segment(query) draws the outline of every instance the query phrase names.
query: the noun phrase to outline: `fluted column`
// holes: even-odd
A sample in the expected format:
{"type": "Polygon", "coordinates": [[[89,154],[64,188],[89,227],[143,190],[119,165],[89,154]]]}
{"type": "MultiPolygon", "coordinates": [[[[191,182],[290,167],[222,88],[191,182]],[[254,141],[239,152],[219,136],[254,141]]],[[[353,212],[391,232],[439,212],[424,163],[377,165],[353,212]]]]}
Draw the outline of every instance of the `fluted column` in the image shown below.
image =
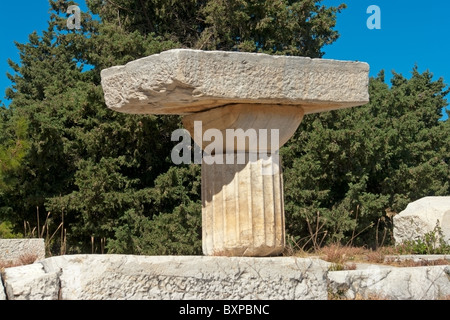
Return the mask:
{"type": "Polygon", "coordinates": [[[203,150],[202,165],[202,228],[203,254],[208,255],[245,256],[268,256],[281,254],[285,246],[285,233],[283,183],[280,161],[278,150],[293,134],[302,120],[304,113],[302,107],[256,104],[235,104],[189,115],[183,118],[183,123],[196,143],[203,150]]]}
{"type": "Polygon", "coordinates": [[[249,161],[244,164],[238,164],[237,154],[234,154],[234,164],[207,164],[203,159],[202,168],[202,212],[203,254],[208,255],[247,256],[265,256],[281,254],[285,245],[285,239],[282,174],[279,169],[277,155],[266,158],[255,154],[256,161],[249,161]]]}

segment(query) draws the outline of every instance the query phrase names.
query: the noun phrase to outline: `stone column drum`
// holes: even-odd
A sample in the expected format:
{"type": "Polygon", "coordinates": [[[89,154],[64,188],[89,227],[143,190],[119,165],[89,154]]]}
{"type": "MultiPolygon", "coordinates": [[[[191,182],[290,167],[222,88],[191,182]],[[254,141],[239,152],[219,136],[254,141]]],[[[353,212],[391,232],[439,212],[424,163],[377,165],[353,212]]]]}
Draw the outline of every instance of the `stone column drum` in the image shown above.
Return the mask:
{"type": "Polygon", "coordinates": [[[303,109],[297,106],[283,106],[271,104],[232,104],[183,117],[183,124],[190,133],[196,143],[204,149],[210,142],[202,140],[205,131],[212,129],[219,130],[224,139],[220,154],[209,155],[204,153],[202,164],[202,214],[203,252],[207,255],[258,256],[276,255],[283,251],[285,243],[283,195],[283,185],[278,148],[286,142],[296,130],[304,115],[303,109]],[[195,137],[194,121],[202,121],[202,132],[195,137]],[[234,141],[235,135],[231,135],[233,143],[225,144],[230,137],[230,129],[233,134],[241,130],[240,141],[234,141]],[[213,157],[223,160],[221,164],[206,162],[213,157]],[[278,140],[272,145],[273,138],[278,140]]]}
{"type": "Polygon", "coordinates": [[[137,114],[178,114],[183,116],[183,124],[197,145],[204,150],[202,165],[202,228],[203,254],[208,255],[245,256],[267,256],[280,254],[285,248],[285,234],[283,182],[278,150],[295,133],[305,114],[321,112],[362,105],[368,102],[368,75],[369,67],[366,63],[234,52],[177,49],[167,51],[131,62],[124,66],[113,67],[102,71],[102,82],[107,106],[116,111],[137,114]],[[207,131],[223,135],[221,148],[208,148],[211,139],[205,139],[207,131]],[[230,132],[246,137],[233,143],[225,143],[230,132]],[[201,123],[201,132],[195,132],[196,124],[201,123]],[[223,162],[213,160],[223,158],[223,162]]]}

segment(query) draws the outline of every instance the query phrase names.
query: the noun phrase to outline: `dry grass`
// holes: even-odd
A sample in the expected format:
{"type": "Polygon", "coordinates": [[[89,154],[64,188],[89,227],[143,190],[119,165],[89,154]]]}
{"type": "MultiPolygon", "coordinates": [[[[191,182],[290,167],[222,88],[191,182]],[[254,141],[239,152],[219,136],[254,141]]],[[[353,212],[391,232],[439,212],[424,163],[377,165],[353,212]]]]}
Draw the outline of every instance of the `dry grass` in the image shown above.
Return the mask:
{"type": "Polygon", "coordinates": [[[365,297],[360,294],[356,294],[356,296],[352,299],[345,297],[345,296],[334,293],[329,292],[328,295],[328,300],[392,300],[387,297],[377,294],[370,294],[366,297],[365,297]]]}
{"type": "Polygon", "coordinates": [[[332,244],[334,245],[327,246],[320,249],[319,254],[323,259],[329,262],[341,264],[350,261],[359,261],[363,257],[367,250],[363,248],[354,247],[348,246],[344,246],[337,244],[332,244]]]}
{"type": "Polygon", "coordinates": [[[37,254],[27,253],[22,255],[16,260],[14,261],[0,261],[0,270],[5,270],[3,269],[14,267],[31,264],[35,262],[38,258],[37,254]]]}
{"type": "Polygon", "coordinates": [[[379,252],[374,252],[371,250],[361,247],[345,246],[338,244],[331,244],[333,245],[326,246],[320,249],[318,253],[319,257],[324,260],[333,263],[330,267],[330,271],[349,270],[355,270],[357,267],[356,263],[366,262],[377,263],[381,262],[384,258],[383,254],[379,252]]]}
{"type": "Polygon", "coordinates": [[[365,263],[389,265],[400,267],[435,266],[433,265],[450,265],[450,261],[445,259],[431,260],[424,260],[415,261],[411,259],[406,260],[390,259],[386,259],[386,256],[391,255],[399,255],[398,249],[391,247],[383,247],[376,250],[369,249],[362,247],[345,246],[338,244],[333,244],[321,248],[314,252],[296,251],[294,255],[298,257],[309,257],[314,256],[332,263],[330,270],[334,271],[343,270],[355,270],[357,263],[365,263]]]}
{"type": "Polygon", "coordinates": [[[446,265],[450,265],[450,261],[445,259],[427,260],[421,260],[417,261],[410,259],[403,260],[389,259],[384,262],[384,264],[386,264],[398,267],[410,267],[427,266],[446,265]]]}

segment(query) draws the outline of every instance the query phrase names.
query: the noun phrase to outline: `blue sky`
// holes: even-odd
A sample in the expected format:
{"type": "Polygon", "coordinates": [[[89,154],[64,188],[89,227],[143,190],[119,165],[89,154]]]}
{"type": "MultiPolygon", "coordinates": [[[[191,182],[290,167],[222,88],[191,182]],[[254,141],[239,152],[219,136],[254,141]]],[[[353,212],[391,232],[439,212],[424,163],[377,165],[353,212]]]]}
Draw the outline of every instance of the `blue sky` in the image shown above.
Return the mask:
{"type": "MultiPolygon", "coordinates": [[[[376,76],[380,70],[384,69],[387,83],[390,79],[392,70],[410,79],[412,69],[416,63],[420,72],[428,70],[433,73],[435,81],[443,76],[446,84],[450,84],[450,65],[449,61],[450,53],[450,0],[432,0],[428,1],[406,0],[324,0],[323,4],[327,6],[336,6],[342,3],[347,3],[347,8],[338,14],[336,28],[340,34],[340,38],[333,44],[324,48],[326,59],[357,60],[369,63],[371,76],[376,76]],[[368,29],[367,20],[372,15],[367,13],[367,8],[371,5],[377,5],[381,12],[381,29],[368,29]]],[[[444,115],[443,119],[448,118],[444,115]]]]}
{"type": "MultiPolygon", "coordinates": [[[[28,42],[28,35],[35,31],[42,35],[42,31],[47,29],[50,15],[49,9],[50,7],[48,0],[27,0],[23,1],[2,1],[0,9],[0,41],[1,45],[0,56],[0,101],[7,105],[9,104],[5,97],[5,90],[12,84],[5,74],[12,71],[7,62],[8,58],[19,63],[19,53],[13,42],[15,41],[22,43],[28,42]]],[[[77,1],[82,11],[86,10],[85,0],[77,1]]]]}
{"type": "MultiPolygon", "coordinates": [[[[428,1],[410,0],[323,0],[322,4],[327,6],[345,3],[349,6],[338,15],[336,28],[342,36],[334,43],[324,48],[326,59],[353,60],[363,61],[370,64],[370,76],[376,76],[381,69],[386,70],[386,81],[390,79],[392,69],[408,78],[413,67],[416,63],[420,72],[430,70],[436,78],[443,77],[446,83],[450,85],[450,64],[448,60],[450,53],[450,37],[448,32],[450,24],[450,0],[432,0],[428,1]],[[377,5],[381,11],[381,29],[368,30],[366,22],[371,15],[366,12],[369,5],[377,5]]],[[[23,43],[28,40],[28,35],[35,30],[40,32],[46,28],[49,15],[49,6],[47,0],[30,0],[26,1],[3,1],[0,12],[1,43],[2,47],[0,54],[0,99],[3,103],[8,104],[4,97],[4,90],[11,84],[6,75],[6,71],[11,71],[7,63],[8,57],[17,62],[19,61],[18,52],[14,45],[14,40],[23,43]]],[[[78,2],[82,10],[86,10],[83,0],[78,2]]]]}

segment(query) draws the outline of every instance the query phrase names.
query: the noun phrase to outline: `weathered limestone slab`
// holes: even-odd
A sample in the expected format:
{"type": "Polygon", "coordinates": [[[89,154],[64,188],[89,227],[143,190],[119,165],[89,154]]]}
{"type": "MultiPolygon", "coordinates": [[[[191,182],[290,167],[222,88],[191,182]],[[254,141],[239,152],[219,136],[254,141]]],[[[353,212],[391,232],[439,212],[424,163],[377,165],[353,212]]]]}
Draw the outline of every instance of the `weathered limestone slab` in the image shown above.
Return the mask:
{"type": "Polygon", "coordinates": [[[122,112],[136,114],[188,114],[234,103],[301,105],[306,114],[362,105],[369,101],[368,90],[368,64],[360,62],[314,59],[303,57],[273,56],[264,54],[217,51],[208,51],[185,49],[174,49],[130,62],[124,66],[118,66],[103,70],[101,74],[106,103],[110,109],[122,112]]]}
{"type": "Polygon", "coordinates": [[[326,267],[319,261],[284,258],[278,259],[259,260],[254,258],[200,257],[123,257],[117,257],[115,261],[109,261],[99,256],[95,259],[86,261],[86,271],[90,269],[89,265],[104,265],[110,268],[104,272],[99,272],[80,285],[85,289],[78,298],[74,291],[67,292],[63,284],[70,284],[70,280],[78,280],[72,275],[62,276],[62,293],[64,298],[99,299],[97,298],[120,299],[212,299],[216,300],[225,299],[326,299],[326,284],[324,278],[326,267]],[[116,286],[107,285],[115,282],[116,286]],[[316,280],[322,278],[322,283],[316,280]]]}
{"type": "Polygon", "coordinates": [[[184,116],[183,123],[196,143],[204,152],[202,164],[202,183],[203,251],[205,255],[252,256],[278,255],[284,249],[284,202],[278,149],[288,140],[297,129],[305,114],[320,112],[362,105],[369,101],[368,88],[368,75],[369,67],[366,63],[234,52],[174,49],[131,62],[124,66],[117,66],[102,71],[101,75],[106,104],[110,108],[120,112],[138,114],[179,114],[184,116]],[[228,138],[229,131],[238,132],[237,143],[228,138]],[[228,159],[236,159],[242,152],[246,161],[229,163],[228,159]],[[227,162],[206,161],[218,157],[227,158],[227,162]],[[207,142],[212,140],[212,131],[215,138],[214,148],[210,148],[207,142]],[[195,132],[196,122],[201,124],[200,133],[195,132]],[[267,167],[271,168],[268,179],[267,167]],[[250,157],[257,152],[257,158],[250,157]]]}
{"type": "Polygon", "coordinates": [[[6,290],[7,298],[9,300],[57,300],[59,292],[59,282],[58,271],[46,272],[42,264],[38,262],[33,264],[9,268],[5,269],[3,279],[6,290]]]}
{"type": "MultiPolygon", "coordinates": [[[[318,259],[284,258],[252,258],[185,256],[144,256],[122,255],[75,255],[48,258],[27,268],[21,267],[7,269],[6,285],[16,298],[39,299],[51,296],[42,290],[42,298],[37,295],[38,290],[29,288],[43,283],[45,274],[50,278],[58,273],[60,281],[60,298],[67,300],[145,300],[149,299],[162,300],[180,300],[265,299],[269,300],[296,299],[304,300],[327,299],[327,289],[326,272],[328,263],[318,259]],[[26,270],[31,273],[27,276],[21,275],[22,281],[16,275],[26,270]]],[[[57,298],[53,284],[49,283],[52,298],[57,298]]]]}
{"type": "Polygon", "coordinates": [[[33,264],[5,269],[2,278],[5,291],[0,281],[0,300],[48,300],[52,299],[79,300],[264,300],[325,300],[335,295],[352,299],[357,298],[361,299],[382,298],[396,300],[435,300],[450,296],[450,265],[426,267],[408,267],[402,268],[380,265],[367,265],[356,270],[344,271],[328,271],[331,264],[316,258],[279,257],[273,258],[182,256],[91,255],[67,255],[48,258],[33,264]]]}
{"type": "Polygon", "coordinates": [[[371,298],[377,298],[393,300],[434,300],[443,298],[450,295],[450,266],[446,265],[423,267],[388,268],[373,265],[362,270],[334,271],[328,273],[329,285],[330,292],[349,299],[353,299],[357,297],[366,299],[371,298]]]}
{"type": "Polygon", "coordinates": [[[44,239],[40,238],[34,238],[32,239],[0,239],[0,261],[3,261],[4,263],[15,262],[19,260],[24,257],[31,257],[35,256],[37,261],[45,258],[45,246],[44,239]]]}
{"type": "Polygon", "coordinates": [[[409,204],[404,211],[401,212],[393,218],[394,228],[393,233],[396,244],[400,244],[405,241],[421,238],[427,233],[434,230],[436,225],[440,226],[446,241],[450,244],[450,197],[425,197],[409,204]]]}

